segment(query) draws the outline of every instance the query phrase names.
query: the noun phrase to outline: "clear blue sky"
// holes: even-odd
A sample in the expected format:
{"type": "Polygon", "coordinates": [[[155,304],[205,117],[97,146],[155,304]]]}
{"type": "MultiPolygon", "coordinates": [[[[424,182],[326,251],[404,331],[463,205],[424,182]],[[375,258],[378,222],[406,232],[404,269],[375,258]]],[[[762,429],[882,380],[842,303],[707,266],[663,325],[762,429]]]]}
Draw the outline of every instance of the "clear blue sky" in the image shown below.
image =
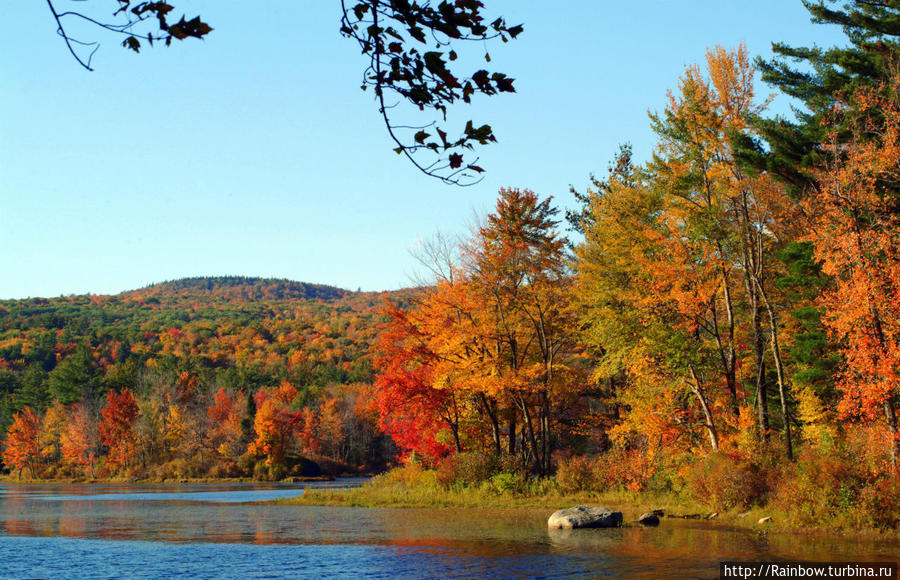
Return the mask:
{"type": "MultiPolygon", "coordinates": [[[[479,151],[487,177],[473,188],[450,187],[422,175],[393,152],[370,94],[358,89],[364,63],[355,44],[338,35],[339,2],[271,0],[263,3],[181,0],[175,4],[190,17],[199,13],[216,29],[204,42],[190,41],[133,55],[108,37],[94,58],[95,72],[85,72],[69,56],[43,1],[9,0],[0,19],[0,96],[0,298],[113,293],[183,276],[226,274],[285,278],[369,290],[407,287],[416,268],[408,249],[437,230],[462,234],[474,213],[488,212],[500,186],[527,187],[570,206],[569,184],[583,190],[591,172],[602,173],[621,142],[632,142],[639,160],[646,160],[654,146],[646,111],[660,109],[686,64],[702,61],[707,47],[745,42],[752,54],[769,56],[771,41],[829,46],[842,41],[839,29],[812,24],[799,0],[636,0],[632,2],[486,0],[488,13],[526,26],[517,41],[488,46],[494,67],[516,78],[517,94],[479,100],[460,115],[491,123],[500,142],[479,151]]],[[[788,110],[784,96],[775,102],[775,111],[788,110]]]]}

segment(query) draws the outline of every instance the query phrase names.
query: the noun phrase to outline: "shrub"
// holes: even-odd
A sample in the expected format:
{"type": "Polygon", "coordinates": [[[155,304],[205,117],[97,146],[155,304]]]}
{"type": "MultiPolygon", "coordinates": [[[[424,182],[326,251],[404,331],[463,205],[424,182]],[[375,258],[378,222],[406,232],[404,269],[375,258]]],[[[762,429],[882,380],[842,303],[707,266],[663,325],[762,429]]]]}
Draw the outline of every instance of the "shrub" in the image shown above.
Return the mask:
{"type": "Polygon", "coordinates": [[[686,478],[687,489],[695,500],[716,509],[745,508],[763,501],[768,491],[766,474],[753,464],[741,462],[722,453],[714,453],[699,461],[689,468],[686,478]]]}
{"type": "Polygon", "coordinates": [[[242,476],[249,476],[254,473],[254,469],[257,459],[253,454],[245,453],[238,458],[237,463],[237,468],[242,476]]]}
{"type": "Polygon", "coordinates": [[[518,495],[525,493],[527,486],[527,479],[520,474],[505,472],[501,472],[492,476],[490,480],[492,488],[501,494],[518,495]]]}
{"type": "Polygon", "coordinates": [[[456,486],[469,487],[478,487],[481,483],[490,479],[494,474],[498,473],[500,464],[499,459],[496,455],[477,452],[465,452],[450,455],[439,462],[437,468],[437,481],[442,487],[447,488],[456,486]]]}
{"type": "Polygon", "coordinates": [[[598,463],[596,459],[585,456],[575,456],[561,461],[557,465],[556,482],[560,490],[566,493],[575,493],[583,491],[599,491],[602,486],[598,471],[598,463]]]}
{"type": "Polygon", "coordinates": [[[422,485],[426,479],[425,475],[427,471],[420,463],[410,463],[403,466],[397,467],[375,477],[371,480],[373,485],[384,486],[402,485],[408,487],[416,487],[422,485]]]}
{"type": "Polygon", "coordinates": [[[858,497],[871,476],[865,466],[845,450],[835,449],[827,453],[807,448],[799,456],[796,462],[785,469],[773,500],[773,506],[791,514],[801,524],[816,525],[828,518],[835,525],[857,525],[858,497]]]}
{"type": "Polygon", "coordinates": [[[267,479],[270,481],[278,481],[282,479],[287,475],[288,471],[287,467],[283,463],[277,462],[273,462],[268,466],[267,473],[267,479]]]}
{"type": "Polygon", "coordinates": [[[873,482],[861,490],[859,494],[859,507],[868,524],[881,528],[897,530],[900,525],[900,480],[896,476],[886,475],[873,482]]]}
{"type": "Polygon", "coordinates": [[[236,462],[224,460],[213,464],[208,473],[210,477],[217,478],[233,478],[241,476],[241,470],[236,462]]]}

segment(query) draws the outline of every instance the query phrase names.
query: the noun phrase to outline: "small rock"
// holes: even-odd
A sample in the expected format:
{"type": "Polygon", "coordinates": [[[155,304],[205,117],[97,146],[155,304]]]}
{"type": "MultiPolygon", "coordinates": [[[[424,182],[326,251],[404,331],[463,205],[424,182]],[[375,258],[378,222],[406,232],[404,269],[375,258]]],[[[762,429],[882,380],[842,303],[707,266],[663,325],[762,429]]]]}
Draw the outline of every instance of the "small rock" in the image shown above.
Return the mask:
{"type": "Polygon", "coordinates": [[[655,513],[649,512],[643,514],[638,518],[637,523],[647,526],[655,526],[659,525],[660,521],[658,516],[655,513]]]}
{"type": "Polygon", "coordinates": [[[762,525],[769,522],[772,518],[768,516],[766,517],[760,518],[757,523],[758,525],[762,525]]]}
{"type": "Polygon", "coordinates": [[[548,528],[572,529],[577,528],[598,528],[617,527],[621,525],[623,520],[622,513],[612,511],[604,507],[584,506],[578,506],[567,509],[559,510],[553,513],[548,520],[548,528]]]}
{"type": "Polygon", "coordinates": [[[744,512],[737,514],[736,518],[742,518],[746,517],[749,513],[749,510],[748,512],[744,512]]]}
{"type": "Polygon", "coordinates": [[[715,518],[719,515],[718,512],[713,512],[705,516],[706,521],[707,520],[710,520],[715,518]]]}

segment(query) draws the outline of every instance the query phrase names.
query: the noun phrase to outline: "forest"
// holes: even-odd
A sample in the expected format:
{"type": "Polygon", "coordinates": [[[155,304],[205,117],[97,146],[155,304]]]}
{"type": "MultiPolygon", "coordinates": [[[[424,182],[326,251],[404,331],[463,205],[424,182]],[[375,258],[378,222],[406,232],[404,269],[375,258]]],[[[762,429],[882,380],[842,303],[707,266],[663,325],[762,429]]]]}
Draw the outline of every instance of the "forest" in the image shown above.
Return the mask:
{"type": "Polygon", "coordinates": [[[233,278],[189,279],[109,297],[85,296],[0,302],[0,425],[6,434],[2,461],[13,475],[32,477],[250,477],[272,479],[321,473],[373,472],[402,462],[432,471],[444,487],[488,486],[523,494],[535,480],[573,491],[615,489],[688,495],[723,510],[765,504],[794,512],[805,524],[850,511],[852,524],[896,529],[900,515],[898,400],[900,381],[900,75],[897,9],[863,2],[846,11],[808,4],[815,19],[845,27],[847,46],[825,50],[776,45],[774,61],[753,60],[744,46],[710,48],[703,63],[687,66],[663,109],[649,115],[658,142],[652,160],[638,164],[625,144],[602,175],[576,196],[580,206],[562,213],[551,198],[522,188],[501,189],[492,212],[460,242],[437,237],[420,253],[435,281],[413,290],[377,295],[281,281],[233,278]],[[795,120],[769,117],[754,81],[759,71],[765,81],[802,103],[795,120]]]}
{"type": "MultiPolygon", "coordinates": [[[[369,349],[376,333],[384,296],[283,280],[219,277],[176,280],[113,296],[77,296],[0,302],[0,428],[7,433],[3,458],[6,467],[33,477],[134,477],[165,478],[246,476],[274,480],[287,475],[289,466],[296,474],[319,475],[321,463],[331,470],[374,469],[385,464],[392,449],[359,401],[362,386],[373,379],[369,349]],[[300,454],[319,457],[319,463],[300,462],[300,454]]],[[[393,299],[405,300],[401,291],[393,299]]]]}

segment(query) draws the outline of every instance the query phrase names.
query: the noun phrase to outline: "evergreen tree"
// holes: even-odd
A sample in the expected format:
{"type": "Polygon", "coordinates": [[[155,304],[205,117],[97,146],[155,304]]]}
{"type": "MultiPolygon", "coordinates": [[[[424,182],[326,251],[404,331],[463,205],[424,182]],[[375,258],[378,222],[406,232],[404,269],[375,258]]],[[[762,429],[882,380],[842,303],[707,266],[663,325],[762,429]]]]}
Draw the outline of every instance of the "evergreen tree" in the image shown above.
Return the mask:
{"type": "Polygon", "coordinates": [[[900,2],[893,0],[874,2],[858,0],[843,5],[834,0],[803,0],[804,5],[811,14],[814,23],[841,25],[848,41],[848,45],[824,49],[817,47],[794,47],[784,43],[773,43],[772,49],[776,56],[771,60],[758,59],[757,64],[764,81],[800,101],[806,109],[795,109],[796,121],[778,117],[773,119],[755,118],[754,124],[766,146],[746,138],[741,139],[741,157],[755,167],[777,173],[798,196],[815,185],[810,170],[822,164],[821,144],[828,129],[827,123],[823,122],[838,98],[851,96],[857,88],[873,84],[885,78],[900,52],[900,2]]]}

